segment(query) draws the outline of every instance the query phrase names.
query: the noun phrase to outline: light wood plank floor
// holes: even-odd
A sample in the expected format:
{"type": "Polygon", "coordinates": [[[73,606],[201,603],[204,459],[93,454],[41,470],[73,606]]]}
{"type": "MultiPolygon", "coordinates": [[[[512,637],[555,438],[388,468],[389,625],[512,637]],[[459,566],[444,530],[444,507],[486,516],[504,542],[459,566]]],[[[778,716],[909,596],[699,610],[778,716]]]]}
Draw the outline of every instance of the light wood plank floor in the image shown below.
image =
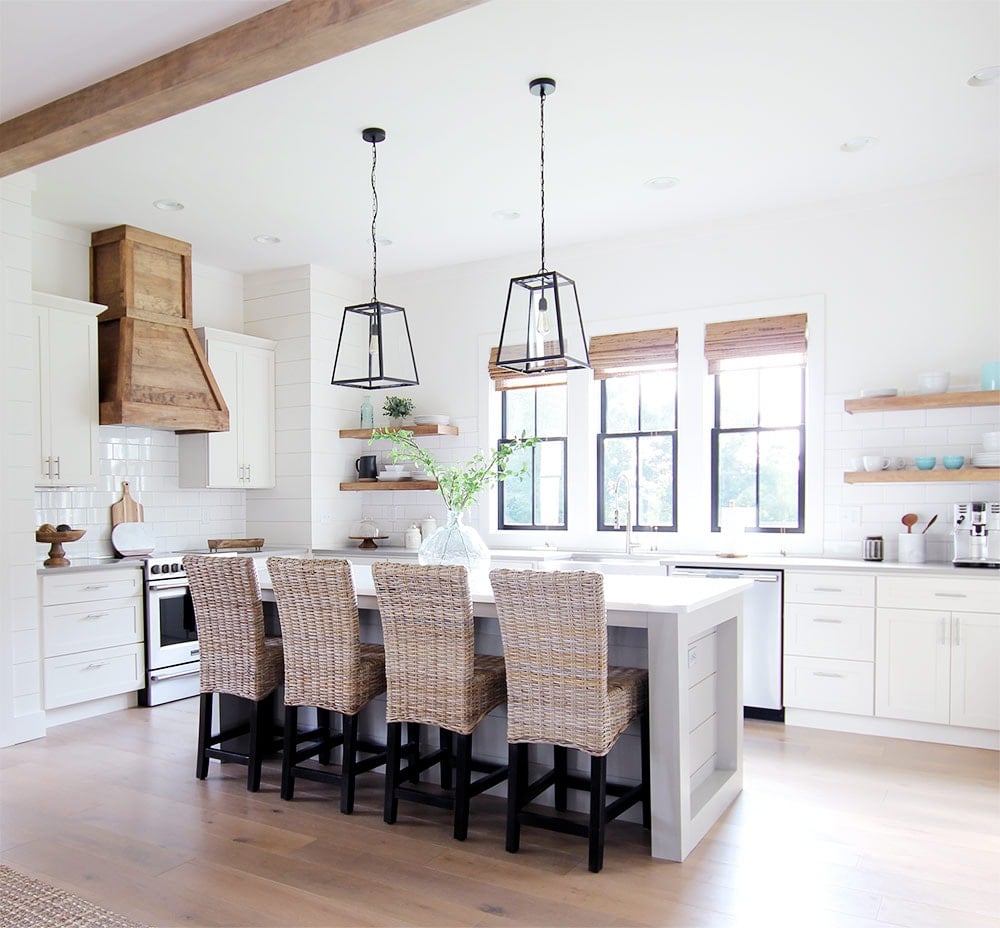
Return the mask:
{"type": "Polygon", "coordinates": [[[194,778],[195,699],[147,710],[133,710],[54,728],[46,739],[0,750],[0,860],[150,926],[678,926],[725,928],[730,926],[1000,928],[1000,843],[997,753],[795,728],[755,721],[746,725],[745,792],[685,863],[676,864],[650,860],[647,835],[638,825],[618,821],[609,827],[605,869],[600,875],[588,874],[583,840],[525,828],[518,856],[503,851],[503,800],[484,795],[474,803],[469,839],[463,844],[451,840],[448,812],[402,803],[398,825],[386,826],[381,819],[380,775],[366,776],[354,816],[341,816],[331,788],[302,781],[291,804],[279,800],[276,765],[268,766],[260,794],[246,793],[243,768],[215,764],[204,783],[194,778]]]}

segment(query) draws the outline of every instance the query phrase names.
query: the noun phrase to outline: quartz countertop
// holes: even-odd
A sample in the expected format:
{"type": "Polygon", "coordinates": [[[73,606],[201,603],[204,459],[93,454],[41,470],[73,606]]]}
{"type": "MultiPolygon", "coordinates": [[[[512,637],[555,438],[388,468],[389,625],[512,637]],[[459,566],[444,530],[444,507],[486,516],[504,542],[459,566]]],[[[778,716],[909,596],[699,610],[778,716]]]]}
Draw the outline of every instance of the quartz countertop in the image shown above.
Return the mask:
{"type": "Polygon", "coordinates": [[[143,569],[143,559],[138,557],[118,558],[108,556],[106,557],[72,557],[70,565],[59,567],[45,567],[40,560],[37,564],[37,575],[44,576],[59,573],[77,572],[108,569],[143,569]]]}

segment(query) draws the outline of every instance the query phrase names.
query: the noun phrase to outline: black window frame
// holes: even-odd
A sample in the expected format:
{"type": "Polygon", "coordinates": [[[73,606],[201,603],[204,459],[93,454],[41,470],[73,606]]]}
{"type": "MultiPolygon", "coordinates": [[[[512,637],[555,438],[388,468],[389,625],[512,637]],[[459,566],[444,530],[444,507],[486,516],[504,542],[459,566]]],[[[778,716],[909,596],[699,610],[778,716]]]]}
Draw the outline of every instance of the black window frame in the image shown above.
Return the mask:
{"type": "Polygon", "coordinates": [[[631,375],[638,378],[638,403],[637,418],[640,429],[627,432],[606,432],[607,416],[607,380],[601,380],[601,392],[600,429],[596,435],[597,471],[597,486],[596,531],[601,532],[626,532],[625,526],[616,527],[605,524],[605,474],[604,441],[609,438],[618,439],[634,438],[636,448],[635,470],[630,479],[634,496],[632,532],[662,533],[678,531],[678,447],[679,443],[677,423],[678,415],[678,392],[675,379],[674,404],[674,429],[642,430],[642,388],[641,371],[631,375]],[[638,525],[640,492],[639,471],[639,438],[669,436],[672,446],[672,475],[673,525],[638,525]]]}
{"type": "MultiPolygon", "coordinates": [[[[529,449],[531,456],[531,462],[528,471],[522,479],[528,480],[532,488],[531,497],[531,508],[532,524],[507,524],[504,520],[504,481],[498,482],[498,500],[497,521],[498,531],[567,531],[569,518],[568,501],[568,436],[554,437],[534,436],[538,438],[539,444],[529,449]],[[564,525],[550,525],[535,522],[537,502],[535,491],[535,469],[537,457],[536,449],[543,443],[561,443],[563,454],[563,492],[562,509],[564,516],[564,525]]],[[[508,391],[503,391],[501,398],[501,435],[506,436],[507,430],[507,405],[508,391]]],[[[538,414],[537,406],[539,390],[549,389],[550,385],[518,389],[533,389],[534,413],[534,421],[537,430],[538,414]]],[[[514,440],[506,437],[501,437],[497,442],[497,448],[514,440]]]]}
{"type": "MultiPolygon", "coordinates": [[[[798,426],[760,426],[760,407],[758,402],[757,417],[758,425],[732,428],[719,427],[721,406],[719,373],[713,374],[714,382],[714,420],[711,432],[711,529],[713,533],[721,531],[719,519],[719,437],[723,434],[754,433],[758,436],[758,461],[755,473],[755,525],[744,530],[748,533],[773,534],[805,534],[805,502],[806,449],[805,438],[806,416],[806,371],[804,364],[800,366],[800,394],[802,401],[802,420],[798,426]],[[760,526],[760,488],[759,437],[762,433],[775,432],[788,432],[799,431],[799,464],[797,495],[797,527],[792,528],[779,526],[760,526]]],[[[755,369],[759,371],[769,368],[765,363],[755,369]]]]}

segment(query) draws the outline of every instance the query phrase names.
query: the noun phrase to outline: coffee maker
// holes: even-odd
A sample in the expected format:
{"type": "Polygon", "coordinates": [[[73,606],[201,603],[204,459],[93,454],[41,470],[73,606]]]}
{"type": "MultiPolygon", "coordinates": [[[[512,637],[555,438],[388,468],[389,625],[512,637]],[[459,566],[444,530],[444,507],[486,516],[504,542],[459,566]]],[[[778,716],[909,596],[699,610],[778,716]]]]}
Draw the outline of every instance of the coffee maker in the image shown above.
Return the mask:
{"type": "Polygon", "coordinates": [[[954,555],[953,562],[955,566],[970,567],[1000,568],[1000,502],[972,502],[956,504],[954,508],[954,555]]]}

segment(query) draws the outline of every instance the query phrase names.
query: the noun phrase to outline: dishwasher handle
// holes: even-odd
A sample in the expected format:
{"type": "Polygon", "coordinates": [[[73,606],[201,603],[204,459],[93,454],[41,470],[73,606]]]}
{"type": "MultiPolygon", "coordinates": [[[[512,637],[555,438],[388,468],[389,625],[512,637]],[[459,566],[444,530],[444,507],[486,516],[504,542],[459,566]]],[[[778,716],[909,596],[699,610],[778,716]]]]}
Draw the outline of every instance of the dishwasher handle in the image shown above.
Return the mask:
{"type": "Polygon", "coordinates": [[[672,568],[670,574],[678,576],[695,576],[708,578],[729,579],[747,579],[763,583],[779,583],[782,574],[775,572],[758,571],[756,570],[699,568],[672,568]]]}

